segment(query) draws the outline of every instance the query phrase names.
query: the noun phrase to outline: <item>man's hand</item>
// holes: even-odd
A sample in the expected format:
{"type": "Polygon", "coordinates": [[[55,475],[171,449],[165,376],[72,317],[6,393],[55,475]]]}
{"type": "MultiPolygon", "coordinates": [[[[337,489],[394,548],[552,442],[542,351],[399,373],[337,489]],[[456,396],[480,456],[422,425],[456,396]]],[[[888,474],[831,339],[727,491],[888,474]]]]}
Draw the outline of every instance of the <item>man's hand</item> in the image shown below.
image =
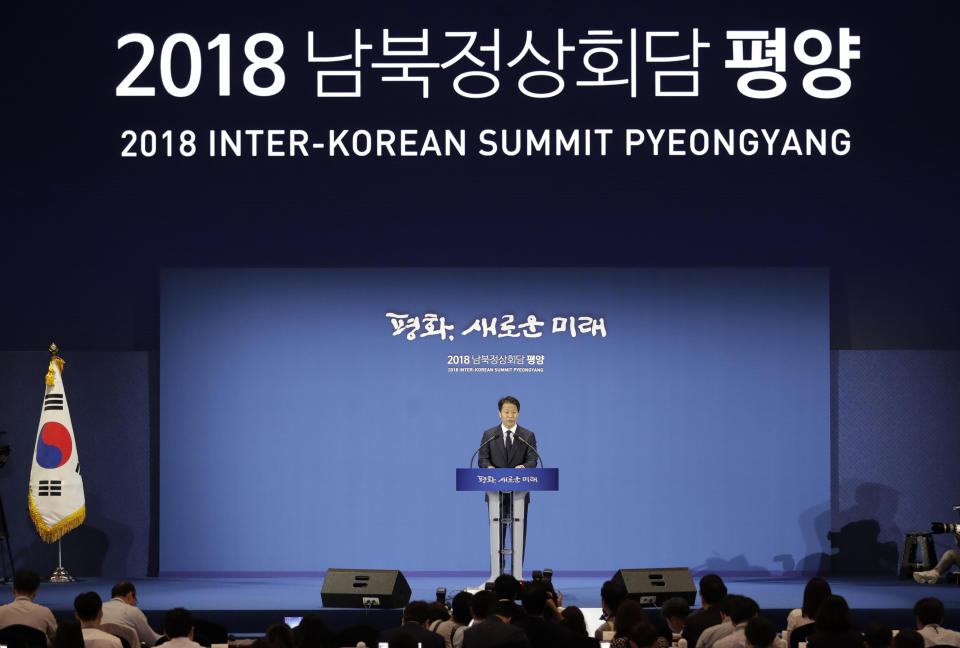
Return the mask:
{"type": "Polygon", "coordinates": [[[522,469],[526,467],[522,464],[520,465],[515,466],[515,469],[522,469]]]}

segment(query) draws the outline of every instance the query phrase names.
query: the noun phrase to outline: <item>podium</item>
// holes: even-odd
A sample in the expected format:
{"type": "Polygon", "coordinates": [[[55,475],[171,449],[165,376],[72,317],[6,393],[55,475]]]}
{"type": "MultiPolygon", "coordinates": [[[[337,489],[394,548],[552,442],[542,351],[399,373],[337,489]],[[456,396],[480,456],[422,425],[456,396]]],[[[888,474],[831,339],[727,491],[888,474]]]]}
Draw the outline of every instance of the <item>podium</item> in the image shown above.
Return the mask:
{"type": "Polygon", "coordinates": [[[558,468],[531,468],[517,469],[495,468],[458,468],[456,472],[456,491],[485,491],[487,495],[490,539],[491,582],[504,573],[510,573],[521,581],[524,550],[524,535],[526,512],[526,499],[530,491],[558,491],[559,473],[558,468]],[[505,569],[508,561],[510,569],[505,569]]]}

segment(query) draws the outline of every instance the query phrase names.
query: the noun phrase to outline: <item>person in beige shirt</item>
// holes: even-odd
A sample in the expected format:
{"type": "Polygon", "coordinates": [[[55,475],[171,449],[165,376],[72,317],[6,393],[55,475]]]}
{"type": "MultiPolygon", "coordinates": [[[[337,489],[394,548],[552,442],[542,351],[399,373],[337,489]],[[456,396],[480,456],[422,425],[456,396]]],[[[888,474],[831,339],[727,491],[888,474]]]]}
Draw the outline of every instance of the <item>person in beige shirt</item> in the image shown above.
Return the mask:
{"type": "Polygon", "coordinates": [[[49,645],[55,636],[57,626],[56,621],[52,613],[47,607],[34,603],[34,599],[38,593],[40,580],[35,572],[27,570],[19,570],[14,573],[13,586],[14,600],[10,603],[0,606],[0,629],[13,625],[25,625],[40,630],[46,634],[49,645]]]}
{"type": "Polygon", "coordinates": [[[162,635],[155,632],[150,626],[144,613],[137,606],[138,601],[135,586],[130,581],[122,581],[113,586],[111,593],[112,599],[102,605],[103,615],[101,623],[105,624],[110,623],[126,626],[136,631],[139,642],[148,648],[152,647],[162,635]]]}

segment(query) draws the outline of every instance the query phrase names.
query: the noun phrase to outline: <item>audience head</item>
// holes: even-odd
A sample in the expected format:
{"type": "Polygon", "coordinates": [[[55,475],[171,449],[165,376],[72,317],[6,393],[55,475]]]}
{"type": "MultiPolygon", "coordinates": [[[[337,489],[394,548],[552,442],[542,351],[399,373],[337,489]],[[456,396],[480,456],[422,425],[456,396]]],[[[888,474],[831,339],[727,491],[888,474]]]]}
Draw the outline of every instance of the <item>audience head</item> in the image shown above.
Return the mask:
{"type": "Polygon", "coordinates": [[[468,625],[472,619],[470,607],[474,597],[470,592],[460,591],[453,599],[451,604],[452,610],[452,617],[455,622],[461,625],[468,625]]]}
{"type": "Polygon", "coordinates": [[[403,614],[403,619],[404,623],[413,622],[423,626],[429,622],[429,604],[425,601],[420,600],[418,601],[411,601],[405,608],[403,614]]]}
{"type": "Polygon", "coordinates": [[[683,628],[686,619],[690,612],[689,604],[683,597],[674,597],[665,601],[661,608],[661,615],[668,625],[672,632],[679,632],[683,628]]]}
{"type": "Polygon", "coordinates": [[[708,574],[700,579],[700,589],[701,603],[708,605],[717,605],[727,594],[727,589],[721,577],[715,574],[708,574]]]}
{"type": "Polygon", "coordinates": [[[542,616],[546,607],[547,597],[547,589],[543,583],[534,581],[525,583],[521,591],[521,602],[524,610],[528,615],[535,616],[542,616]]]}
{"type": "Polygon", "coordinates": [[[445,621],[450,618],[450,614],[445,604],[443,604],[438,601],[430,602],[428,609],[428,620],[430,624],[436,621],[445,621]]]}
{"type": "Polygon", "coordinates": [[[804,590],[803,601],[801,611],[803,616],[809,619],[815,619],[819,610],[819,608],[825,598],[831,594],[831,588],[825,579],[818,577],[814,577],[809,580],[804,590]]]}
{"type": "Polygon", "coordinates": [[[617,608],[614,620],[615,637],[626,637],[630,629],[639,624],[648,624],[649,620],[641,604],[637,601],[630,599],[626,599],[617,608]]]}
{"type": "MultiPolygon", "coordinates": [[[[655,648],[658,644],[659,636],[655,628],[647,622],[634,624],[625,635],[628,639],[631,648],[655,648]]],[[[619,622],[619,614],[616,621],[619,622]]]]}
{"type": "Polygon", "coordinates": [[[75,619],[65,619],[58,622],[56,633],[52,642],[52,648],[85,648],[81,624],[79,620],[75,619]]]}
{"type": "Polygon", "coordinates": [[[520,597],[520,593],[521,587],[519,581],[511,575],[507,574],[502,574],[494,580],[494,590],[498,599],[504,599],[512,601],[517,601],[520,597]]]}
{"type": "Polygon", "coordinates": [[[748,597],[740,595],[728,595],[728,610],[727,614],[735,625],[746,622],[758,615],[759,611],[759,607],[755,600],[748,597]]]}
{"type": "Polygon", "coordinates": [[[768,648],[774,641],[776,637],[776,629],[773,624],[769,619],[762,617],[755,617],[748,622],[745,628],[745,637],[748,645],[754,648],[768,648]]]}
{"type": "Polygon", "coordinates": [[[182,607],[178,607],[168,611],[165,616],[164,621],[164,631],[168,638],[172,639],[178,637],[190,637],[192,633],[194,624],[191,613],[186,609],[182,607]]]}
{"type": "Polygon", "coordinates": [[[34,572],[30,570],[18,570],[14,573],[13,584],[13,590],[16,595],[24,595],[32,598],[38,591],[40,582],[39,576],[34,572]]]}
{"type": "Polygon", "coordinates": [[[863,634],[865,648],[890,648],[893,640],[893,636],[891,628],[885,623],[875,622],[867,626],[863,634]]]}
{"type": "Polygon", "coordinates": [[[496,615],[508,621],[516,615],[516,604],[511,600],[507,600],[499,599],[494,602],[490,614],[496,615]]]}
{"type": "Polygon", "coordinates": [[[492,607],[497,599],[495,593],[489,590],[483,590],[476,593],[470,603],[470,608],[474,619],[481,620],[486,619],[490,613],[492,607]]]}
{"type": "Polygon", "coordinates": [[[121,581],[113,586],[111,593],[111,598],[119,598],[127,600],[131,602],[128,597],[132,596],[132,603],[136,603],[136,592],[135,587],[131,581],[121,581]]]}
{"type": "Polygon", "coordinates": [[[604,608],[608,615],[614,615],[619,606],[627,598],[627,590],[623,583],[608,580],[602,585],[601,592],[601,601],[604,608]]]}
{"type": "Polygon", "coordinates": [[[297,627],[293,629],[294,641],[294,645],[300,648],[324,648],[329,645],[329,631],[322,617],[318,614],[311,614],[303,617],[297,627]]]}
{"type": "Polygon", "coordinates": [[[583,614],[579,607],[575,606],[568,606],[562,609],[561,616],[562,618],[561,623],[569,629],[575,637],[588,637],[585,619],[583,614]]]}
{"type": "Polygon", "coordinates": [[[893,639],[893,648],[924,648],[925,644],[923,636],[915,629],[904,629],[899,631],[897,635],[893,639]]]}
{"type": "Polygon", "coordinates": [[[941,624],[944,616],[944,605],[939,599],[932,597],[928,597],[918,600],[913,609],[918,629],[930,624],[941,624]]]}
{"type": "Polygon", "coordinates": [[[818,632],[842,632],[850,629],[854,627],[852,616],[850,612],[848,604],[842,596],[830,595],[825,598],[818,612],[816,619],[816,628],[818,632]]]}
{"type": "Polygon", "coordinates": [[[264,637],[266,645],[270,648],[293,648],[294,640],[292,629],[285,623],[276,623],[271,625],[266,629],[264,637]]]}
{"type": "Polygon", "coordinates": [[[82,622],[93,623],[98,623],[102,615],[102,601],[99,595],[94,591],[78,594],[74,601],[74,605],[76,618],[82,622]]]}

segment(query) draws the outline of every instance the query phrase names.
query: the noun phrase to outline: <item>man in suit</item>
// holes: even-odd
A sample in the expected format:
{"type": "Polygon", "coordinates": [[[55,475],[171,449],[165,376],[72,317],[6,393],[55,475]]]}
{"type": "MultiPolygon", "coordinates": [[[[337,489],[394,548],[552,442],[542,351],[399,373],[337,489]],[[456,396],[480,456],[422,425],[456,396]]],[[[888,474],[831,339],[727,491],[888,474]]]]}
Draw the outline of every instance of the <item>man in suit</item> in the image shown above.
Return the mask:
{"type": "Polygon", "coordinates": [[[389,643],[394,636],[403,633],[409,634],[424,648],[445,648],[444,638],[440,635],[429,630],[429,605],[424,601],[412,601],[405,608],[403,614],[403,626],[381,631],[379,635],[379,641],[389,643]]]}
{"type": "MultiPolygon", "coordinates": [[[[537,464],[536,439],[535,435],[531,430],[518,426],[519,400],[512,396],[505,396],[498,401],[498,414],[501,424],[487,430],[482,435],[478,458],[478,468],[535,468],[537,464]]],[[[522,503],[525,511],[524,515],[522,540],[512,547],[515,562],[513,572],[518,578],[523,561],[529,503],[529,494],[525,492],[521,499],[514,498],[514,508],[522,503]]],[[[488,491],[486,495],[491,523],[493,519],[509,515],[510,505],[510,494],[502,495],[495,491],[488,491]]],[[[491,533],[491,579],[495,579],[502,569],[502,562],[499,555],[499,549],[503,544],[506,528],[500,525],[500,542],[498,547],[495,533],[491,533]]]]}
{"type": "Polygon", "coordinates": [[[464,631],[462,648],[532,648],[526,634],[521,628],[510,623],[515,605],[512,601],[497,601],[488,617],[480,623],[476,622],[464,631]]]}

